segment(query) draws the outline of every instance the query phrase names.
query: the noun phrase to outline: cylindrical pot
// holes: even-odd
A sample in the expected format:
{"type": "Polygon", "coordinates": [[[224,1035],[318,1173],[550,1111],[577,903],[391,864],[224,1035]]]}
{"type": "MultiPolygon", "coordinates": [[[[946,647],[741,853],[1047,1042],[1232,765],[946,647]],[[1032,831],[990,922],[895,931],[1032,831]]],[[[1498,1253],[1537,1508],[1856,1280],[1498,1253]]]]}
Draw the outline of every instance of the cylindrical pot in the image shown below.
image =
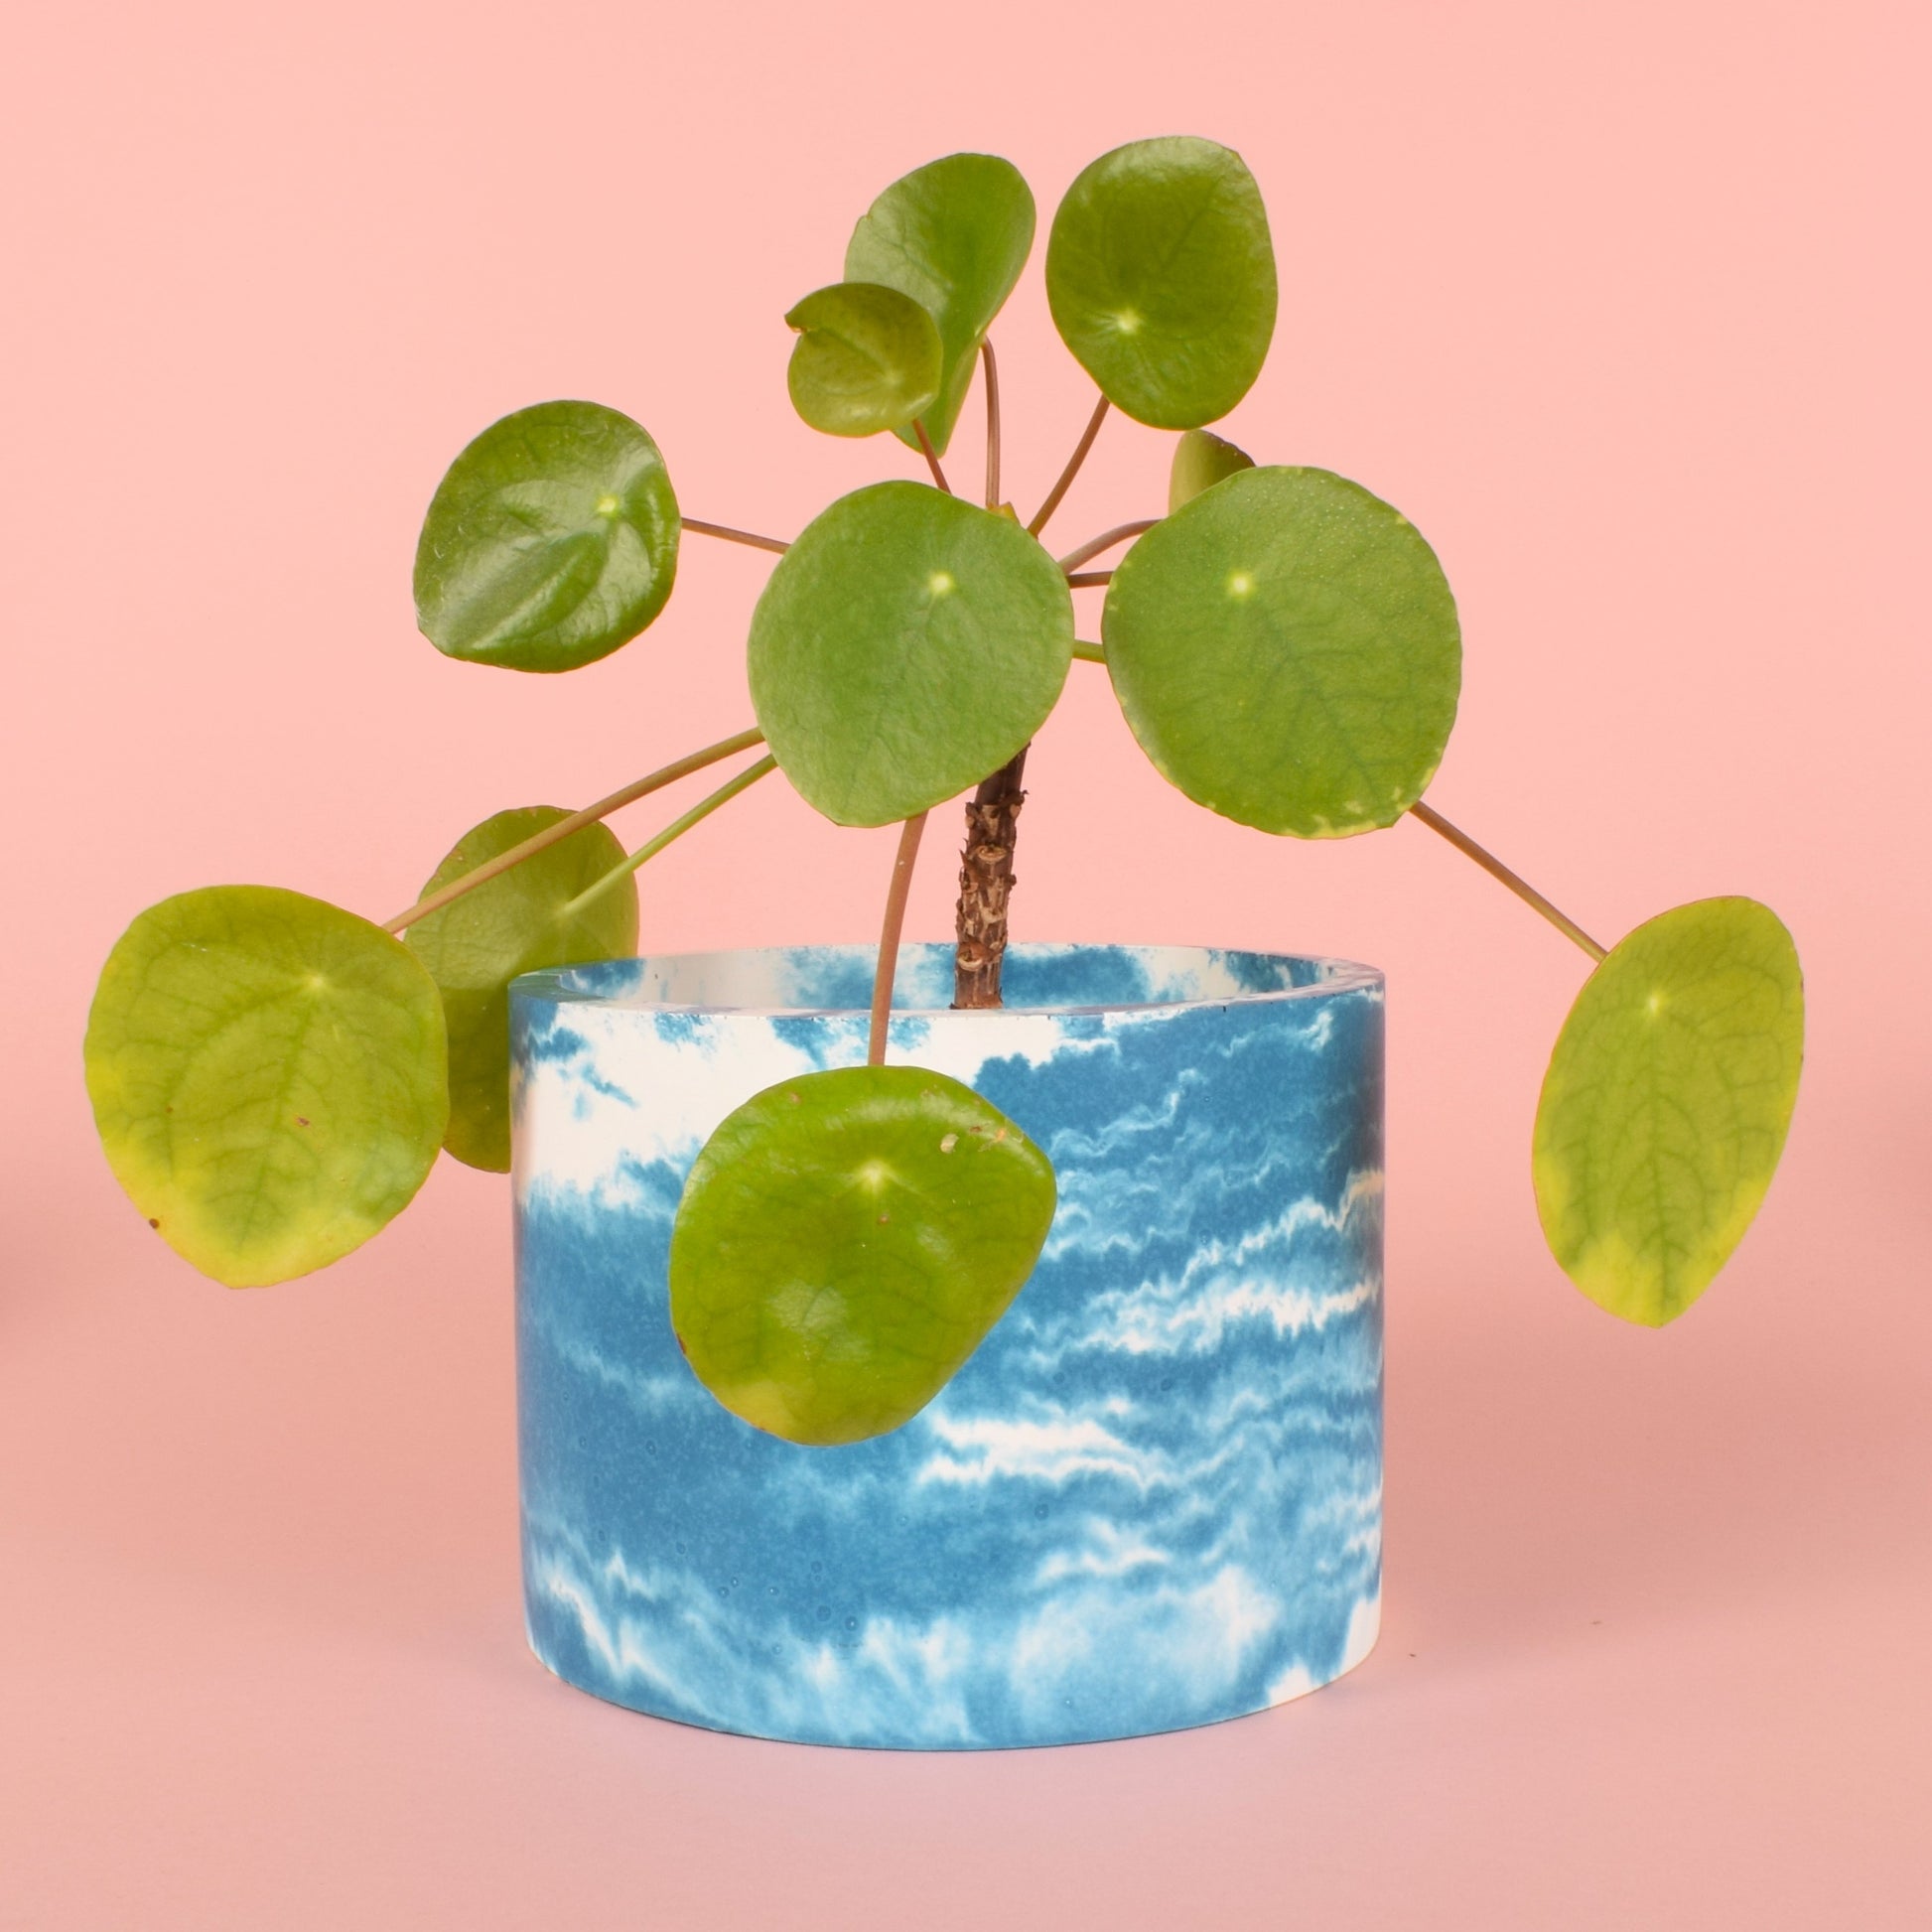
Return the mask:
{"type": "Polygon", "coordinates": [[[980,1091],[1049,1153],[1058,1176],[1058,1212],[1035,1274],[978,1351],[925,1411],[891,1436],[840,1448],[799,1447],[755,1431],[715,1403],[684,1362],[668,1318],[665,1263],[682,1184],[702,1143],[729,1111],[782,1078],[863,1061],[873,953],[856,946],[670,956],[541,973],[516,981],[512,1000],[519,1414],[526,1622],[537,1657],[566,1681],[625,1707],[720,1729],[800,1741],[896,1747],[993,1747],[1104,1739],[1193,1725],[1266,1709],[1328,1682],[1367,1654],[1379,1623],[1382,1419],[1383,985],[1379,973],[1337,961],[1194,949],[1017,945],[1007,954],[1003,1010],[950,1012],[951,948],[907,947],[900,964],[890,1056],[949,1073],[980,1091]]]}

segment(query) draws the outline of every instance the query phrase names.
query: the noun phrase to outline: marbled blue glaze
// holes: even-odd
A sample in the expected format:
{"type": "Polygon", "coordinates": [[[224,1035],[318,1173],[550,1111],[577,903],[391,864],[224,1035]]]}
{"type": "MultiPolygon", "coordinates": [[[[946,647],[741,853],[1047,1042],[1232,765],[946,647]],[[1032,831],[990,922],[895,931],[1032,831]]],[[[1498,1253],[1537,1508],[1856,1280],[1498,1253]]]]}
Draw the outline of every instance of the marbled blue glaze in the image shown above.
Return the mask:
{"type": "Polygon", "coordinates": [[[527,1620],[536,1654],[564,1679],[621,1705],[712,1727],[798,1740],[898,1747],[1008,1746],[1106,1738],[1196,1725],[1260,1710],[1325,1683],[1365,1655],[1377,1630],[1380,1580],[1383,1005],[1380,976],[1342,963],[1200,951],[1018,946],[1007,957],[1005,1010],[951,1014],[949,947],[906,949],[891,1057],[933,1066],[975,1086],[1049,1151],[1060,1207],[1039,1265],[1008,1314],[940,1397],[897,1434],[856,1446],[802,1449],[756,1432],[715,1404],[683,1363],[667,1318],[666,1248],[684,1176],[710,1129],[754,1092],[800,1071],[862,1060],[872,954],[861,948],[695,955],[564,970],[519,980],[513,995],[520,1436],[527,1620]]]}

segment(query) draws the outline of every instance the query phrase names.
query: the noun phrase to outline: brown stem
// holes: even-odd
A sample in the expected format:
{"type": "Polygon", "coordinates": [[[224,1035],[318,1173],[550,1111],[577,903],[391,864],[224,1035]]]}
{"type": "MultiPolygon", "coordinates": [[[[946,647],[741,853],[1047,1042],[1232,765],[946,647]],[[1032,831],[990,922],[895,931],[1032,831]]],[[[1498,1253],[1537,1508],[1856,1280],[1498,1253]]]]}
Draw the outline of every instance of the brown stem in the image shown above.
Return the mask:
{"type": "Polygon", "coordinates": [[[876,968],[870,1019],[868,1065],[881,1065],[885,1061],[889,1019],[897,963],[911,879],[926,816],[924,811],[902,823],[898,847],[883,919],[876,968]]]}
{"type": "Polygon", "coordinates": [[[1083,564],[1117,544],[1138,536],[1153,528],[1160,518],[1145,518],[1128,522],[1110,529],[1080,545],[1059,560],[1061,569],[1070,574],[1083,564]]]}
{"type": "Polygon", "coordinates": [[[396,933],[592,823],[601,820],[625,805],[706,766],[763,742],[763,733],[754,728],[686,756],[548,827],[432,894],[383,923],[382,930],[396,933]]]}
{"type": "Polygon", "coordinates": [[[1098,401],[1083,433],[1060,477],[1028,526],[1029,533],[1037,537],[1069,488],[1097,437],[1110,405],[1104,393],[1098,401]]]}
{"type": "Polygon", "coordinates": [[[991,339],[987,338],[981,343],[987,403],[987,427],[985,504],[989,510],[996,509],[1000,501],[1001,462],[1001,416],[997,364],[991,339]]]}
{"type": "Polygon", "coordinates": [[[1110,570],[1093,572],[1077,572],[1068,574],[1067,583],[1069,588],[1105,587],[1111,583],[1114,572],[1110,570]]]}
{"type": "MultiPolygon", "coordinates": [[[[1025,801],[1024,776],[1029,748],[1023,748],[1010,762],[981,782],[968,805],[955,919],[955,1010],[998,1008],[1003,1004],[1003,964],[1008,941],[1011,895],[1017,882],[1013,869],[1019,815],[1025,801]]],[[[1028,528],[1036,537],[1064,496],[1094,443],[1110,405],[1102,395],[1063,471],[1028,528]]],[[[1073,574],[1075,566],[1150,528],[1156,519],[1144,519],[1118,526],[1078,547],[1061,561],[1071,588],[1109,583],[1112,573],[1073,574]]],[[[1076,644],[1074,655],[1104,664],[1104,654],[1097,646],[1076,644]]],[[[996,472],[989,472],[989,507],[995,501],[996,472]]]]}
{"type": "Polygon", "coordinates": [[[949,495],[953,493],[941,468],[937,454],[921,419],[915,417],[912,426],[920,448],[928,465],[935,485],[943,492],[949,495]]]}
{"type": "Polygon", "coordinates": [[[1536,890],[1460,830],[1421,801],[1409,808],[1411,813],[1523,899],[1594,960],[1602,961],[1607,951],[1536,890]]]}
{"type": "Polygon", "coordinates": [[[966,833],[956,913],[955,985],[953,1006],[958,1009],[996,1008],[1002,1004],[1002,968],[1007,944],[1010,896],[1016,883],[1013,870],[1018,817],[1025,800],[1023,781],[1029,747],[1024,749],[1006,765],[981,782],[966,809],[966,833]]]}
{"type": "Polygon", "coordinates": [[[789,546],[786,542],[726,526],[702,521],[681,515],[680,522],[683,529],[783,555],[789,546]]]}

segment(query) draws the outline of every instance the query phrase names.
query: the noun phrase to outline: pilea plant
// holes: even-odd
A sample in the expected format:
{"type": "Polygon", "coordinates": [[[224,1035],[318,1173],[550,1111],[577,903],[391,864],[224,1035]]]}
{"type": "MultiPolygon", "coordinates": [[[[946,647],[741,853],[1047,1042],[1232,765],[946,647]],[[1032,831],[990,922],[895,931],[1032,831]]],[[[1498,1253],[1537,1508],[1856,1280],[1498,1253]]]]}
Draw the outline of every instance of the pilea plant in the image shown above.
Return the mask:
{"type": "Polygon", "coordinates": [[[878,953],[868,1063],[791,1079],[744,1104],[715,1131],[688,1176],[670,1251],[670,1316],[696,1374],[745,1421],[800,1443],[852,1442],[901,1425],[944,1385],[1027,1281],[1055,1210],[1048,1158],[983,1098],[936,1072],[883,1062],[905,894],[928,811],[969,791],[956,935],[956,1006],[998,1006],[1027,751],[1078,660],[1110,679],[1129,727],[1161,774],[1192,799],[1238,824],[1297,839],[1368,835],[1412,814],[1494,876],[1588,954],[1592,967],[1557,1041],[1536,1114],[1531,1171],[1542,1227],[1563,1270],[1605,1310],[1640,1323],[1668,1322],[1700,1296],[1747,1228],[1778,1163],[1800,1076],[1803,990],[1791,938],[1768,908],[1734,897],[1665,910],[1608,950],[1423,801],[1456,716],[1461,643],[1455,604],[1434,551],[1405,516],[1358,483],[1316,468],[1263,465],[1204,429],[1237,405],[1260,372],[1277,317],[1276,263],[1260,192],[1239,156],[1207,140],[1175,137],[1122,146],[1082,172],[1056,210],[1044,259],[1051,318],[1100,396],[1055,486],[1024,522],[1001,494],[1001,396],[990,329],[1031,254],[1035,201],[1009,162],[971,153],[940,159],[889,187],[852,231],[841,279],[795,304],[788,389],[799,416],[829,435],[892,435],[921,454],[929,481],[883,481],[837,499],[789,543],[683,516],[655,441],[627,416],[588,401],[542,402],[489,426],[457,457],[429,503],[414,574],[420,627],[450,657],[529,673],[566,672],[641,634],[671,596],[684,531],[777,554],[750,626],[747,669],[757,726],[678,759],[583,809],[512,808],[464,834],[411,907],[380,924],[278,887],[216,887],[171,897],[135,918],[105,964],[85,1037],[86,1078],[108,1161],[149,1224],[195,1266],[227,1285],[263,1285],[327,1265],[367,1239],[411,1200],[440,1150],[486,1170],[510,1166],[507,987],[523,971],[629,955],[638,941],[636,869],[773,769],[839,826],[902,825],[878,953]],[[1111,410],[1177,436],[1167,512],[1105,531],[1054,558],[1040,540],[1111,410]],[[679,776],[756,752],[722,786],[627,856],[601,820],[679,776]],[[954,492],[942,466],[975,378],[987,406],[984,506],[954,492]],[[1099,642],[1076,636],[1074,591],[1104,587],[1099,642]]]}

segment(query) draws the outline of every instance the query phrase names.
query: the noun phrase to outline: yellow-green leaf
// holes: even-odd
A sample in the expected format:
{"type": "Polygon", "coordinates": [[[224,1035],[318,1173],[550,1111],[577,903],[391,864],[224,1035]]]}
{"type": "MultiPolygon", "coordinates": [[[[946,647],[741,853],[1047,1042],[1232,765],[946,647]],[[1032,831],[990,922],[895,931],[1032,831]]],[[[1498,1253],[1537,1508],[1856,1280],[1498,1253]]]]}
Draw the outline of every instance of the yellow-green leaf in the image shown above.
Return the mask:
{"type": "Polygon", "coordinates": [[[794,1442],[824,1446],[860,1441],[899,1427],[928,1403],[963,1364],[1025,1284],[1054,1216],[1055,1185],[1050,1163],[999,1110],[955,1080],[914,1066],[837,1068],[788,1080],[754,1097],[721,1124],[701,1152],[683,1190],[669,1256],[670,1311],[675,1333],[698,1378],[725,1407],[752,1425],[794,1442]]]}
{"type": "MultiPolygon", "coordinates": [[[[843,264],[846,280],[888,286],[913,299],[935,319],[943,345],[939,394],[922,413],[924,426],[938,454],[943,456],[972,379],[981,343],[1022,272],[1034,239],[1036,212],[1030,189],[1013,165],[995,156],[961,152],[924,165],[885,189],[855,227],[843,264]]],[[[911,448],[918,447],[909,425],[895,432],[911,448]]]]}
{"type": "Polygon", "coordinates": [[[116,1178],[161,1237],[201,1271],[233,1288],[266,1285],[326,1266],[367,1240],[410,1201],[433,1165],[449,1116],[444,1020],[435,982],[401,942],[347,911],[292,892],[266,887],[219,887],[180,895],[142,912],[112,949],[92,1003],[84,1048],[85,1075],[99,1135],[116,1178]]]}
{"type": "Polygon", "coordinates": [[[530,406],[489,425],[459,454],[435,491],[419,538],[414,576],[418,621],[425,635],[449,656],[530,672],[564,672],[605,656],[641,632],[660,613],[673,587],[681,526],[677,502],[656,444],[640,426],[620,412],[593,403],[565,400],[530,406]]]}
{"type": "Polygon", "coordinates": [[[1254,460],[1237,446],[1204,429],[1189,429],[1177,438],[1171,468],[1169,511],[1173,513],[1216,483],[1241,471],[1255,468],[1254,460]]]}
{"type": "Polygon", "coordinates": [[[1071,661],[1074,614],[1065,576],[1041,546],[1014,521],[919,483],[896,482],[867,486],[835,501],[798,535],[767,581],[753,617],[748,652],[749,681],[758,721],[782,771],[807,802],[839,824],[871,826],[899,821],[949,798],[1005,763],[1032,739],[1058,699],[1071,661]]]}
{"type": "Polygon", "coordinates": [[[1420,798],[1440,763],[1456,713],[1461,637],[1452,595],[1432,548],[1400,512],[1356,483],[1318,469],[1243,468],[1198,494],[1138,539],[1114,571],[1102,617],[1106,659],[1113,686],[1133,734],[1161,773],[1199,804],[1255,829],[1307,838],[1346,837],[1392,825],[1420,798]]]}
{"type": "Polygon", "coordinates": [[[795,410],[808,425],[827,434],[857,437],[900,428],[915,420],[938,396],[942,356],[940,336],[932,317],[916,302],[897,290],[874,284],[847,281],[814,291],[786,313],[785,324],[800,333],[787,369],[788,388],[795,410]]]}
{"type": "MultiPolygon", "coordinates": [[[[412,925],[406,943],[425,964],[442,995],[449,1035],[451,1114],[444,1144],[455,1159],[486,1171],[507,1172],[511,1155],[508,1083],[508,986],[521,973],[628,956],[636,947],[639,904],[634,877],[618,878],[587,899],[582,897],[623,861],[623,847],[602,823],[587,826],[412,925]]],[[[465,834],[422,889],[425,897],[569,815],[547,806],[501,811],[465,834]]]]}
{"type": "Polygon", "coordinates": [[[1725,896],[1679,906],[1635,928],[1594,968],[1566,1021],[1545,1078],[1534,1129],[1533,1175],[1540,1218],[1553,1254],[1577,1286],[1607,1311],[1633,1322],[1659,1326],[1680,1314],[1703,1293],[1746,1232],[1775,1173],[1795,1102],[1803,1052],[1803,986],[1791,936],[1770,908],[1748,898],[1725,896]]]}
{"type": "Polygon", "coordinates": [[[1258,185],[1237,153],[1196,137],[1170,137],[1130,143],[1095,160],[1071,184],[1053,219],[1046,259],[1046,287],[1052,318],[1064,342],[1109,399],[1127,414],[1153,427],[1187,429],[1218,419],[1240,402],[1262,368],[1276,323],[1278,290],[1271,236],[1258,185]]]}

